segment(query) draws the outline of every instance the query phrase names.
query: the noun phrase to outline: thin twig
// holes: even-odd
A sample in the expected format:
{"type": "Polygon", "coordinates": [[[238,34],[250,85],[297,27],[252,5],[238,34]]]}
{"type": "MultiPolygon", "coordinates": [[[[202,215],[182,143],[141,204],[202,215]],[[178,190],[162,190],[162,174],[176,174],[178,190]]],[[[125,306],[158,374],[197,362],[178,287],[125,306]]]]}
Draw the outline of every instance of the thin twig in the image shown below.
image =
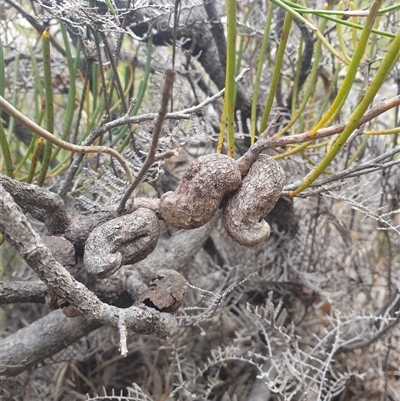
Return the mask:
{"type": "Polygon", "coordinates": [[[58,138],[46,130],[29,119],[15,108],[0,95],[0,108],[2,109],[16,120],[39,136],[49,141],[53,144],[71,152],[82,153],[105,153],[111,155],[117,159],[125,171],[128,181],[133,182],[134,178],[129,166],[123,157],[118,152],[111,148],[103,146],[81,146],[75,145],[58,138]]]}
{"type": "MultiPolygon", "coordinates": [[[[108,40],[105,34],[100,29],[99,32],[102,39],[106,49],[111,66],[114,73],[113,78],[113,82],[115,82],[117,89],[118,94],[121,101],[123,105],[124,111],[125,113],[128,109],[128,105],[125,98],[123,89],[122,88],[121,80],[120,80],[118,72],[117,63],[113,56],[113,52],[112,51],[108,40]]],[[[112,90],[111,92],[110,90],[110,102],[111,100],[112,90]]]]}
{"type": "Polygon", "coordinates": [[[361,340],[351,344],[339,347],[336,351],[335,354],[343,353],[355,350],[356,349],[368,347],[378,340],[388,332],[394,327],[399,324],[400,320],[400,313],[398,313],[396,319],[387,325],[375,335],[371,338],[367,340],[361,340]]]}
{"type": "MultiPolygon", "coordinates": [[[[312,184],[312,187],[317,187],[324,186],[332,182],[336,182],[344,178],[348,178],[358,176],[386,168],[394,164],[398,164],[399,160],[391,161],[385,164],[382,164],[382,161],[400,152],[400,146],[398,146],[393,149],[382,154],[377,157],[359,165],[352,167],[323,179],[318,180],[312,184]]],[[[287,192],[292,190],[298,187],[300,181],[298,181],[287,185],[284,187],[283,192],[287,192]]],[[[302,195],[306,196],[306,193],[302,194],[302,195]]]]}
{"type": "Polygon", "coordinates": [[[160,137],[167,112],[169,99],[175,76],[174,70],[168,67],[165,72],[165,80],[162,92],[160,109],[156,120],[154,126],[153,136],[151,145],[145,161],[141,169],[137,175],[134,181],[128,189],[125,194],[117,210],[117,215],[122,215],[125,209],[126,202],[131,196],[133,192],[140,183],[151,166],[155,162],[155,158],[158,142],[160,137]]]}
{"type": "MultiPolygon", "coordinates": [[[[79,153],[74,156],[72,163],[69,168],[66,176],[63,182],[60,186],[58,193],[60,197],[64,198],[70,189],[72,185],[72,181],[84,157],[85,154],[79,153]]],[[[104,133],[99,133],[98,128],[104,125],[108,119],[107,115],[103,115],[98,125],[85,140],[81,146],[91,146],[94,141],[104,133]]]]}
{"type": "MultiPolygon", "coordinates": [[[[199,112],[206,106],[210,104],[223,95],[226,89],[222,89],[222,90],[195,106],[188,108],[178,112],[171,113],[165,114],[165,119],[172,119],[176,120],[183,119],[187,119],[187,120],[191,118],[191,114],[199,112]]],[[[112,121],[106,124],[101,130],[104,132],[109,129],[114,128],[131,123],[136,124],[142,123],[142,122],[154,120],[158,114],[156,113],[149,113],[147,114],[143,114],[139,116],[124,116],[118,119],[112,121]]],[[[235,82],[242,80],[243,78],[250,69],[247,67],[242,70],[240,74],[236,77],[235,82]]]]}
{"type": "MultiPolygon", "coordinates": [[[[298,144],[310,141],[309,132],[282,137],[276,137],[260,139],[237,161],[244,164],[246,160],[251,160],[249,167],[261,152],[267,149],[276,148],[294,144],[298,144]]],[[[99,135],[110,129],[132,123],[137,124],[144,122],[153,120],[158,117],[156,113],[149,113],[138,116],[129,116],[125,115],[118,119],[109,122],[99,129],[99,135]]],[[[176,112],[166,114],[165,119],[172,119],[176,120],[183,119],[189,120],[192,114],[199,112],[206,106],[210,104],[224,94],[225,89],[222,89],[220,92],[206,99],[198,105],[176,112]]],[[[398,96],[378,104],[369,110],[360,121],[360,126],[389,110],[400,105],[400,94],[398,96]]],[[[343,131],[347,123],[343,123],[318,130],[313,138],[315,140],[335,135],[343,131]]],[[[247,67],[236,77],[236,82],[240,81],[249,70],[247,67]]]]}
{"type": "MultiPolygon", "coordinates": [[[[242,175],[245,175],[250,167],[257,158],[259,154],[265,150],[286,146],[292,144],[297,144],[306,142],[310,140],[309,132],[304,132],[304,133],[282,137],[276,137],[261,139],[256,142],[238,161],[242,175]]],[[[365,113],[363,117],[360,119],[358,127],[359,127],[381,114],[395,107],[400,105],[400,94],[389,100],[378,104],[365,113]]],[[[326,128],[319,129],[315,134],[314,139],[318,139],[323,138],[337,134],[343,131],[347,127],[347,122],[326,128]]]]}

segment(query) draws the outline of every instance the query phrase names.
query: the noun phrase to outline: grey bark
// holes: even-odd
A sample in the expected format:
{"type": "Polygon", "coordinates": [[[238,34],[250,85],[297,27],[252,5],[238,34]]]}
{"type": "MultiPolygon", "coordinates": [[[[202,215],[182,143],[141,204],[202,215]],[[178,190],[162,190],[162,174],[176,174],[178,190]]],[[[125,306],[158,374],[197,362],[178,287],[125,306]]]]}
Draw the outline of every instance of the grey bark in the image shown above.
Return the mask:
{"type": "Polygon", "coordinates": [[[33,217],[44,223],[51,234],[59,234],[64,233],[69,221],[69,217],[65,209],[63,200],[57,195],[45,189],[32,184],[27,184],[19,182],[1,174],[0,175],[0,184],[5,188],[7,192],[11,194],[17,204],[31,213],[33,217]]]}
{"type": "Polygon", "coordinates": [[[14,282],[0,282],[0,304],[21,303],[44,303],[45,292],[47,288],[45,284],[41,282],[35,282],[18,281],[14,282]]]}
{"type": "Polygon", "coordinates": [[[71,319],[67,318],[59,309],[36,321],[4,339],[0,348],[0,375],[14,376],[55,354],[85,335],[102,325],[100,323],[90,322],[82,317],[71,319]]]}
{"type": "MultiPolygon", "coordinates": [[[[66,318],[61,311],[56,311],[11,335],[3,340],[0,356],[2,363],[0,374],[16,375],[29,367],[58,352],[99,326],[103,323],[95,320],[90,321],[82,317],[71,319],[66,318]],[[17,353],[13,350],[16,346],[26,350],[17,353]],[[29,343],[30,347],[25,347],[25,342],[29,343]],[[46,334],[41,330],[46,330],[46,334]]],[[[135,272],[140,271],[142,277],[150,281],[159,270],[172,267],[178,270],[183,270],[196,253],[200,250],[209,236],[220,213],[202,228],[186,231],[178,231],[169,238],[165,238],[160,240],[154,252],[142,261],[134,265],[123,266],[116,274],[96,285],[96,293],[102,298],[108,295],[108,302],[122,303],[126,301],[125,297],[131,297],[129,303],[145,288],[135,272]],[[121,298],[117,296],[119,287],[121,298]],[[110,292],[114,295],[110,299],[110,292]]],[[[0,195],[1,199],[0,210],[0,230],[4,232],[9,220],[15,219],[18,228],[7,234],[8,239],[21,236],[21,244],[13,245],[19,250],[32,262],[35,249],[41,241],[37,234],[33,232],[25,218],[7,193],[0,185],[0,195]],[[10,214],[8,221],[3,220],[6,213],[10,214]],[[27,250],[28,244],[33,247],[32,251],[27,250]],[[10,203],[13,214],[9,213],[10,203]]],[[[167,314],[161,314],[149,308],[135,308],[143,311],[143,320],[148,319],[154,333],[159,333],[159,328],[174,328],[172,317],[167,314]]],[[[55,285],[52,280],[54,272],[50,276],[49,286],[57,285],[63,288],[64,268],[44,253],[46,257],[45,261],[53,263],[49,267],[56,267],[60,276],[55,285]]],[[[75,300],[81,296],[85,306],[87,302],[84,296],[78,294],[82,290],[88,293],[89,299],[98,298],[79,282],[78,288],[73,288],[75,300]]],[[[104,308],[109,307],[116,316],[118,308],[105,305],[104,308]]],[[[100,301],[92,306],[94,310],[100,301]]],[[[65,296],[66,292],[60,291],[65,296]]]]}
{"type": "Polygon", "coordinates": [[[47,284],[48,288],[77,308],[86,319],[93,323],[110,325],[117,328],[122,318],[127,328],[131,328],[140,333],[152,334],[162,337],[173,335],[177,329],[177,322],[172,316],[144,307],[133,307],[122,309],[102,303],[95,294],[89,291],[87,287],[75,280],[65,268],[57,262],[39,236],[33,229],[9,193],[0,184],[0,230],[5,236],[8,242],[14,247],[37,274],[39,278],[47,284]]]}
{"type": "Polygon", "coordinates": [[[151,278],[158,270],[165,269],[169,269],[173,266],[175,270],[182,271],[188,264],[202,247],[208,238],[217,220],[221,216],[218,212],[211,221],[199,228],[191,230],[181,230],[176,232],[169,238],[160,239],[155,250],[145,259],[132,266],[140,271],[142,277],[147,278],[151,278]]]}

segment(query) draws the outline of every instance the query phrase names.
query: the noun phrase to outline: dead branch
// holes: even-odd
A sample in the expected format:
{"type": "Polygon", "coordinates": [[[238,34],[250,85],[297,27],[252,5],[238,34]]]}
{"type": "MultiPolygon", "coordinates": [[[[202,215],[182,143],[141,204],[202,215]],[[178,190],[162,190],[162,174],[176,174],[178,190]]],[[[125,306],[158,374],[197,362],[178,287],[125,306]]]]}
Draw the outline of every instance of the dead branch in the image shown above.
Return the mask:
{"type": "Polygon", "coordinates": [[[0,304],[23,303],[44,303],[45,299],[45,292],[47,288],[45,284],[41,282],[30,282],[24,281],[6,282],[2,281],[0,284],[0,304]]]}
{"type": "Polygon", "coordinates": [[[0,185],[0,230],[5,236],[8,242],[14,247],[37,274],[40,279],[45,282],[49,289],[75,306],[84,317],[92,323],[109,325],[118,328],[119,315],[124,315],[126,327],[144,334],[152,334],[163,337],[172,336],[177,330],[176,320],[170,315],[158,312],[150,308],[133,306],[126,309],[122,309],[102,303],[95,294],[89,291],[87,287],[75,280],[65,268],[57,262],[39,236],[32,228],[28,221],[10,195],[4,188],[0,185]]]}
{"type": "Polygon", "coordinates": [[[0,348],[0,375],[13,376],[17,375],[27,369],[62,350],[67,346],[74,343],[80,338],[102,325],[98,322],[91,322],[82,317],[78,317],[73,319],[67,318],[59,309],[34,322],[27,327],[21,329],[2,340],[2,345],[0,348]]]}
{"type": "MultiPolygon", "coordinates": [[[[398,160],[385,163],[383,163],[384,160],[389,158],[400,152],[400,146],[398,146],[373,159],[355,166],[351,167],[340,172],[324,178],[315,181],[310,187],[318,187],[325,186],[330,183],[337,183],[334,185],[338,185],[337,182],[342,179],[347,178],[359,176],[365,174],[391,166],[391,165],[400,163],[398,160]]],[[[287,195],[289,191],[293,190],[298,187],[301,183],[301,181],[297,181],[285,186],[284,189],[283,194],[287,195]]],[[[306,197],[310,195],[309,191],[304,191],[306,192],[300,194],[300,197],[306,197]]],[[[315,190],[311,193],[315,194],[315,190]]]]}
{"type": "Polygon", "coordinates": [[[50,233],[55,234],[59,234],[64,233],[69,223],[70,219],[65,209],[64,203],[59,196],[45,189],[32,184],[21,183],[4,175],[0,174],[0,184],[5,188],[8,193],[12,195],[16,203],[21,207],[31,213],[33,217],[45,224],[50,233]]]}

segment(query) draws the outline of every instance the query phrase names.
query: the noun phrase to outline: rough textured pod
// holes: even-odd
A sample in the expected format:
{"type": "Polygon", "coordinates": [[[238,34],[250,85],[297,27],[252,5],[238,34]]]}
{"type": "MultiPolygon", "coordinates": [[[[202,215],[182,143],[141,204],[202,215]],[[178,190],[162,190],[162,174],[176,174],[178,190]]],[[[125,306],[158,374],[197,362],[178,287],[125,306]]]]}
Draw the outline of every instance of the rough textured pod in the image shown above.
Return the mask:
{"type": "Polygon", "coordinates": [[[264,217],[272,210],[279,198],[286,179],[284,171],[278,163],[268,155],[260,155],[250,168],[239,187],[228,199],[224,207],[222,215],[222,221],[230,236],[237,242],[242,245],[250,247],[254,246],[269,237],[270,233],[270,228],[264,217]]]}
{"type": "Polygon", "coordinates": [[[191,229],[200,227],[207,223],[213,217],[221,203],[222,199],[226,194],[235,190],[239,185],[241,181],[241,175],[237,163],[231,158],[225,155],[217,154],[212,154],[199,157],[193,161],[183,176],[178,188],[173,192],[167,192],[161,197],[160,206],[160,213],[163,219],[169,224],[174,227],[184,229],[191,229]]]}
{"type": "Polygon", "coordinates": [[[136,307],[142,304],[162,312],[173,313],[177,311],[181,305],[187,290],[187,281],[181,274],[176,271],[168,269],[160,269],[157,273],[157,277],[153,278],[149,286],[149,289],[140,294],[138,298],[135,302],[136,307]]]}
{"type": "Polygon", "coordinates": [[[147,257],[154,249],[157,243],[159,235],[159,222],[155,214],[151,211],[147,209],[139,209],[134,212],[111,220],[94,229],[90,234],[86,242],[84,256],[84,261],[85,267],[88,272],[101,278],[109,277],[124,264],[133,264],[147,257]]]}

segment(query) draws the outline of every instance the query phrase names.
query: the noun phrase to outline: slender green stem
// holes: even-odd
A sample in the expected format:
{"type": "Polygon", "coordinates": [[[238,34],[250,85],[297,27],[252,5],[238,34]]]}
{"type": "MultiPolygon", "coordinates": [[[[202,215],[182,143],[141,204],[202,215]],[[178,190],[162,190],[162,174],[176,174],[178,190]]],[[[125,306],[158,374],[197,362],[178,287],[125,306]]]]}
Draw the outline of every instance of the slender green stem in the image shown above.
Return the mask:
{"type": "Polygon", "coordinates": [[[26,181],[27,183],[31,183],[35,175],[36,170],[40,152],[45,142],[43,138],[40,138],[36,141],[34,150],[31,159],[31,164],[26,181]]]}
{"type": "MultiPolygon", "coordinates": [[[[342,24],[338,23],[337,22],[336,27],[337,35],[339,43],[340,48],[343,55],[348,62],[349,64],[351,61],[351,59],[348,54],[347,51],[345,44],[344,38],[343,37],[342,24]]],[[[338,7],[340,11],[343,7],[343,1],[340,1],[338,7]]]]}
{"type": "MultiPolygon", "coordinates": [[[[50,45],[50,35],[48,30],[45,30],[42,35],[43,58],[44,72],[45,91],[46,101],[46,113],[45,117],[46,121],[46,130],[52,134],[54,133],[54,105],[52,81],[51,68],[50,45]]],[[[42,186],[46,177],[47,172],[50,164],[52,151],[52,144],[50,141],[46,141],[43,160],[42,163],[41,168],[37,182],[37,185],[42,186]]]]}
{"type": "Polygon", "coordinates": [[[297,99],[299,86],[299,80],[301,69],[302,59],[303,47],[304,43],[303,36],[301,36],[300,39],[298,47],[297,59],[296,63],[294,80],[292,90],[292,99],[290,107],[291,107],[292,115],[293,115],[296,108],[297,99]]]}
{"type": "Polygon", "coordinates": [[[132,112],[132,116],[135,116],[141,106],[144,96],[146,92],[150,74],[150,69],[152,56],[153,36],[149,36],[147,43],[147,55],[144,73],[139,89],[137,97],[137,101],[134,108],[132,112]]]}
{"type": "MultiPolygon", "coordinates": [[[[24,165],[25,167],[25,163],[28,158],[33,158],[33,153],[35,149],[36,143],[37,145],[38,135],[34,134],[29,145],[28,149],[23,157],[20,161],[16,169],[15,168],[15,173],[17,173],[24,165]]],[[[37,118],[37,124],[40,126],[42,122],[44,116],[45,108],[45,99],[43,99],[40,106],[37,118]]],[[[34,168],[35,170],[36,168],[36,164],[34,168]]]]}
{"type": "Polygon", "coordinates": [[[300,152],[307,148],[307,147],[315,141],[311,140],[306,142],[305,142],[283,153],[274,156],[272,157],[276,160],[283,159],[287,157],[300,152]]]}
{"type": "Polygon", "coordinates": [[[396,128],[382,130],[372,131],[365,131],[364,130],[363,135],[367,136],[376,135],[389,135],[396,134],[400,133],[400,127],[396,127],[396,128]]]}
{"type": "MultiPolygon", "coordinates": [[[[281,0],[289,7],[291,7],[300,14],[313,14],[336,23],[344,26],[348,26],[359,30],[363,30],[363,25],[358,24],[345,19],[337,18],[333,15],[342,15],[345,13],[343,11],[321,10],[314,10],[291,2],[287,0],[281,0]]],[[[396,37],[394,33],[383,31],[376,28],[372,29],[372,33],[392,38],[396,37]]],[[[382,15],[386,13],[400,9],[400,5],[399,5],[389,7],[380,9],[378,14],[382,15]]],[[[353,7],[354,18],[357,16],[357,12],[366,16],[367,16],[367,12],[363,11],[358,11],[353,7]]]]}
{"type": "MultiPolygon", "coordinates": [[[[368,49],[369,51],[368,57],[372,60],[376,55],[378,39],[377,35],[373,35],[372,37],[371,35],[371,42],[368,49]]],[[[377,18],[375,19],[374,24],[375,27],[379,26],[380,15],[378,14],[377,18]]],[[[372,33],[374,30],[375,29],[372,29],[372,33]]]]}
{"type": "MultiPolygon", "coordinates": [[[[19,71],[19,65],[20,55],[18,52],[15,57],[14,65],[15,71],[14,69],[13,83],[13,87],[11,90],[11,100],[12,104],[17,105],[17,96],[19,92],[19,90],[17,86],[19,82],[19,77],[18,79],[19,71]]],[[[8,125],[8,141],[10,142],[12,138],[14,130],[15,122],[13,118],[10,118],[8,125]]]]}
{"type": "Polygon", "coordinates": [[[8,143],[5,133],[3,125],[0,118],[0,145],[2,152],[2,156],[4,159],[4,161],[6,173],[9,177],[13,178],[13,165],[12,161],[11,154],[8,143]]]}
{"type": "Polygon", "coordinates": [[[258,97],[263,64],[264,62],[270,35],[270,30],[273,12],[273,3],[268,3],[268,10],[264,29],[264,33],[260,51],[257,61],[257,67],[256,76],[254,84],[254,88],[252,100],[251,111],[251,145],[255,143],[257,111],[258,97]]]}
{"type": "MultiPolygon", "coordinates": [[[[298,110],[292,115],[291,120],[282,130],[275,135],[276,137],[282,135],[295,124],[297,120],[301,117],[314,90],[318,72],[319,64],[321,59],[322,51],[322,41],[316,41],[314,47],[314,56],[313,63],[310,74],[307,81],[307,85],[305,89],[305,92],[302,96],[302,100],[298,110]]],[[[324,31],[326,26],[326,22],[325,18],[320,20],[319,30],[324,31]]]]}
{"type": "MultiPolygon", "coordinates": [[[[145,68],[143,77],[141,82],[139,86],[139,92],[138,90],[137,100],[133,110],[130,116],[135,116],[139,110],[141,106],[144,96],[146,92],[150,74],[150,69],[152,54],[153,36],[149,36],[147,43],[147,55],[145,68]]],[[[119,152],[125,149],[129,143],[131,139],[131,135],[128,135],[123,142],[119,148],[119,152]]]]}
{"type": "Polygon", "coordinates": [[[361,144],[358,147],[354,153],[353,152],[350,158],[346,164],[346,168],[350,167],[354,162],[354,161],[358,159],[359,156],[363,153],[368,142],[368,137],[365,136],[362,140],[361,144]]]}
{"type": "Polygon", "coordinates": [[[73,118],[75,108],[76,90],[76,73],[79,65],[81,46],[80,39],[77,44],[75,55],[75,59],[72,57],[71,50],[69,43],[69,39],[65,25],[61,22],[61,30],[63,38],[67,59],[68,68],[70,79],[68,94],[67,107],[64,119],[64,126],[62,135],[62,139],[67,139],[71,126],[73,118]]]}
{"type": "Polygon", "coordinates": [[[289,13],[295,18],[301,22],[302,22],[310,29],[315,32],[319,30],[311,23],[298,12],[296,11],[296,7],[294,7],[294,3],[289,4],[291,5],[286,4],[286,2],[281,0],[269,0],[273,3],[285,10],[289,13]]]}
{"type": "Polygon", "coordinates": [[[373,101],[378,91],[384,82],[395,62],[399,58],[400,40],[400,30],[390,45],[388,50],[380,65],[376,74],[363,98],[355,110],[350,117],[349,121],[345,128],[335,142],[330,151],[313,171],[309,174],[307,176],[302,184],[294,191],[289,194],[292,196],[296,196],[304,190],[310,185],[324,172],[331,162],[343,147],[349,137],[359,124],[361,119],[373,101]]]}
{"type": "Polygon", "coordinates": [[[92,108],[92,116],[94,116],[96,108],[97,108],[98,95],[99,87],[99,70],[98,72],[99,67],[97,63],[92,63],[91,69],[92,67],[91,79],[92,85],[91,85],[93,97],[92,108]]]}
{"type": "Polygon", "coordinates": [[[400,3],[398,4],[397,4],[383,8],[379,10],[379,14],[382,15],[396,10],[400,10],[400,3]]]}
{"type": "Polygon", "coordinates": [[[117,15],[116,11],[113,6],[110,0],[104,0],[108,8],[113,15],[117,15]]]}
{"type": "MultiPolygon", "coordinates": [[[[322,17],[330,21],[334,22],[338,25],[341,25],[350,27],[354,29],[354,31],[357,30],[361,30],[363,29],[363,25],[346,20],[344,20],[328,16],[321,15],[321,18],[322,17]]],[[[390,38],[394,38],[395,34],[377,29],[374,28],[370,31],[375,34],[384,36],[390,38]]]]}
{"type": "Polygon", "coordinates": [[[292,16],[290,13],[286,13],[283,25],[280,42],[278,48],[273,75],[272,78],[266,103],[263,114],[260,126],[260,132],[264,132],[267,126],[268,118],[269,118],[275,96],[282,68],[282,64],[288,39],[291,26],[292,22],[292,16]]]}
{"type": "Polygon", "coordinates": [[[246,40],[245,42],[246,34],[245,36],[246,30],[246,26],[249,14],[249,7],[246,7],[246,8],[243,15],[243,20],[242,25],[240,32],[240,40],[238,53],[237,57],[236,64],[235,76],[239,75],[241,69],[241,65],[242,57],[245,45],[246,40]]]}
{"type": "Polygon", "coordinates": [[[5,84],[5,71],[4,54],[2,42],[1,37],[0,40],[0,96],[3,96],[4,98],[5,84]]]}
{"type": "Polygon", "coordinates": [[[226,113],[227,111],[228,139],[227,143],[228,147],[228,155],[234,158],[235,156],[234,133],[235,98],[235,71],[236,49],[236,0],[226,0],[227,24],[227,58],[226,67],[225,86],[226,90],[225,92],[224,103],[226,102],[227,106],[226,113]]]}
{"type": "Polygon", "coordinates": [[[369,37],[382,0],[376,0],[371,4],[370,12],[365,22],[364,28],[357,46],[355,50],[350,64],[348,67],[348,71],[335,99],[334,100],[331,106],[326,113],[317,124],[310,132],[309,136],[311,137],[315,135],[316,131],[323,126],[329,120],[334,118],[340,111],[350,91],[360,63],[364,56],[365,50],[367,46],[369,37]]]}
{"type": "MultiPolygon", "coordinates": [[[[357,46],[357,31],[355,26],[353,26],[351,31],[352,35],[353,48],[355,49],[357,46]]],[[[349,6],[352,10],[356,10],[356,7],[353,1],[349,1],[348,7],[349,6]]],[[[358,21],[358,18],[356,17],[352,17],[351,20],[357,21],[353,24],[356,25],[358,21]]]]}
{"type": "Polygon", "coordinates": [[[41,113],[41,107],[43,90],[41,81],[41,77],[39,71],[36,58],[38,58],[33,48],[30,43],[29,36],[23,28],[16,24],[13,25],[20,34],[20,35],[24,36],[26,40],[25,42],[30,54],[30,61],[33,74],[34,82],[33,89],[34,87],[34,93],[35,121],[39,120],[41,113]]]}
{"type": "MultiPolygon", "coordinates": [[[[68,91],[68,95],[67,104],[63,119],[64,124],[61,139],[66,140],[70,132],[71,127],[73,119],[75,109],[76,91],[76,73],[78,68],[79,62],[79,58],[81,46],[80,41],[78,41],[76,49],[75,60],[73,59],[69,42],[67,31],[64,24],[61,22],[60,24],[62,33],[67,60],[68,69],[69,71],[70,83],[68,91]]],[[[56,148],[52,155],[51,160],[55,160],[62,148],[56,148]]]]}
{"type": "MultiPolygon", "coordinates": [[[[85,83],[82,92],[82,99],[83,103],[82,106],[82,110],[85,109],[86,113],[86,130],[84,133],[84,138],[86,138],[94,128],[96,120],[91,116],[91,110],[93,109],[91,106],[91,101],[93,97],[90,92],[90,86],[89,84],[91,79],[90,76],[85,76],[85,83]]],[[[109,104],[106,99],[106,90],[103,84],[108,81],[108,79],[102,82],[102,86],[104,87],[104,96],[102,96],[105,105],[109,104]]],[[[109,108],[105,113],[109,116],[112,114],[109,108]]],[[[90,74],[91,72],[91,67],[87,67],[87,73],[90,74]]],[[[101,67],[101,71],[103,71],[102,76],[104,77],[103,67],[101,67]]],[[[107,75],[111,75],[111,70],[109,70],[107,75]]]]}
{"type": "Polygon", "coordinates": [[[44,114],[44,108],[42,112],[42,107],[43,89],[40,76],[38,65],[36,60],[36,56],[32,47],[32,46],[28,45],[29,50],[31,58],[30,60],[32,64],[32,69],[34,77],[34,88],[35,110],[35,121],[40,125],[44,114]]]}
{"type": "Polygon", "coordinates": [[[224,101],[223,106],[221,118],[220,131],[217,144],[216,153],[221,153],[223,148],[225,132],[226,127],[227,115],[227,102],[224,101]]]}
{"type": "MultiPolygon", "coordinates": [[[[354,9],[351,11],[347,11],[349,10],[344,11],[340,7],[337,11],[333,10],[315,9],[311,9],[288,0],[282,0],[284,3],[302,13],[308,13],[318,15],[336,15],[340,16],[345,15],[352,15],[352,14],[360,16],[367,16],[369,13],[364,10],[358,10],[354,9]]],[[[384,8],[379,9],[379,15],[381,15],[400,9],[400,4],[395,5],[384,8]]]]}
{"type": "Polygon", "coordinates": [[[346,63],[346,61],[341,54],[337,51],[335,49],[324,36],[324,34],[315,27],[315,26],[310,20],[309,16],[306,18],[300,14],[292,7],[287,5],[284,1],[280,0],[269,0],[280,7],[284,9],[289,13],[295,18],[304,23],[307,27],[313,31],[318,38],[329,51],[333,55],[341,61],[346,63]]]}
{"type": "MultiPolygon", "coordinates": [[[[336,70],[333,77],[332,77],[330,85],[330,90],[328,90],[325,96],[321,102],[320,105],[320,111],[316,120],[314,121],[320,121],[320,120],[324,114],[325,110],[328,108],[328,104],[331,102],[332,96],[332,89],[336,86],[338,86],[338,80],[339,74],[341,70],[340,65],[336,70]]],[[[334,120],[332,119],[328,121],[328,125],[329,124],[334,120]]]]}

